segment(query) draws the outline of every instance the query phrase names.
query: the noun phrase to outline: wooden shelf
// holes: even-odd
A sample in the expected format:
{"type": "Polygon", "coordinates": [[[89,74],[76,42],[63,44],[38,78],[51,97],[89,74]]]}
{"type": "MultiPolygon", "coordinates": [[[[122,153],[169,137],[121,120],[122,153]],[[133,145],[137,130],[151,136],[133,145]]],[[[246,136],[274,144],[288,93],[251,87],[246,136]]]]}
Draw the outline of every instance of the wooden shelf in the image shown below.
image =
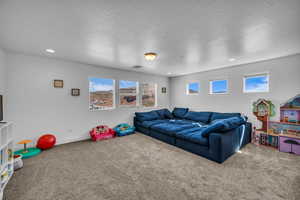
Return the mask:
{"type": "Polygon", "coordinates": [[[288,137],[293,138],[300,139],[300,135],[286,134],[278,134],[278,136],[288,137]]]}
{"type": "Polygon", "coordinates": [[[256,130],[257,133],[261,134],[261,133],[273,136],[279,136],[279,134],[272,133],[268,133],[264,131],[260,130],[256,130]]]}
{"type": "Polygon", "coordinates": [[[300,110],[300,108],[280,108],[280,110],[297,110],[295,111],[300,110]]]}
{"type": "Polygon", "coordinates": [[[293,138],[300,139],[300,135],[286,134],[282,134],[268,133],[263,131],[257,130],[255,131],[257,132],[269,135],[274,136],[280,136],[293,138]]]}
{"type": "Polygon", "coordinates": [[[275,121],[268,121],[272,123],[277,123],[289,125],[293,125],[300,126],[300,123],[287,122],[275,121]]]}

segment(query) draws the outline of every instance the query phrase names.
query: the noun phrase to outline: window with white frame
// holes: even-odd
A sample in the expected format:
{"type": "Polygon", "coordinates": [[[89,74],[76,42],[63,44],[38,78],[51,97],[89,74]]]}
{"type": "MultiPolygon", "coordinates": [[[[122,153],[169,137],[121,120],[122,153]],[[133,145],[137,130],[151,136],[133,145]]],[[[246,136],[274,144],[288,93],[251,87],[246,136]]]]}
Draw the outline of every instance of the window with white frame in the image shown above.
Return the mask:
{"type": "Polygon", "coordinates": [[[224,94],[228,93],[228,80],[214,80],[210,81],[210,94],[224,94]]]}
{"type": "Polygon", "coordinates": [[[191,82],[193,83],[188,83],[186,89],[186,94],[188,95],[192,95],[199,94],[200,88],[200,84],[197,82],[191,82]]]}
{"type": "Polygon", "coordinates": [[[155,107],[157,104],[157,85],[153,83],[144,83],[142,84],[141,85],[141,97],[142,95],[141,102],[142,106],[147,107],[155,107]]]}
{"type": "Polygon", "coordinates": [[[115,80],[111,79],[101,78],[89,78],[89,106],[90,110],[100,110],[111,109],[115,108],[115,80]]]}
{"type": "Polygon", "coordinates": [[[132,81],[120,80],[119,83],[119,105],[122,106],[137,106],[138,104],[138,82],[132,81]]]}
{"type": "Polygon", "coordinates": [[[268,92],[269,90],[269,75],[266,73],[262,74],[260,74],[244,76],[243,91],[246,93],[251,93],[268,92]]]}

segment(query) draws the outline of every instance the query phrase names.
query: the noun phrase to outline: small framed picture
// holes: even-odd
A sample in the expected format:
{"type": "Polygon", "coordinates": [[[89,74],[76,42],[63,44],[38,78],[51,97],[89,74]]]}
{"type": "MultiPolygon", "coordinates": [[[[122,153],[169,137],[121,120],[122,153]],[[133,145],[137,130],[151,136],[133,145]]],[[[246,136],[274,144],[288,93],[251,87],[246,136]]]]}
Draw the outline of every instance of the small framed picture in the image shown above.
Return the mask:
{"type": "Polygon", "coordinates": [[[167,88],[166,87],[162,87],[162,93],[167,93],[167,88]]]}
{"type": "Polygon", "coordinates": [[[80,96],[80,89],[76,88],[72,88],[74,89],[71,89],[71,95],[74,96],[80,96]]]}
{"type": "Polygon", "coordinates": [[[54,88],[63,88],[64,84],[63,80],[54,80],[53,84],[54,86],[54,88]]]}

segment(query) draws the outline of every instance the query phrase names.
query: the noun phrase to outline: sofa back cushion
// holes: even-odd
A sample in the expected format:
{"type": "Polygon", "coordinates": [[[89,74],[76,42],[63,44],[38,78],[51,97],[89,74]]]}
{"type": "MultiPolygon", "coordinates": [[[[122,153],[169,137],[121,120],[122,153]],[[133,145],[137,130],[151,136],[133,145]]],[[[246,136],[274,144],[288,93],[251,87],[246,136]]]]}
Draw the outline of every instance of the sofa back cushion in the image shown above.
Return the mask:
{"type": "Polygon", "coordinates": [[[199,112],[189,111],[189,113],[188,111],[184,117],[186,119],[196,121],[198,122],[209,123],[212,112],[199,112]]]}
{"type": "Polygon", "coordinates": [[[161,118],[156,111],[152,111],[148,112],[137,112],[135,113],[137,120],[141,121],[141,122],[145,121],[149,121],[154,120],[161,119],[161,118]]]}
{"type": "Polygon", "coordinates": [[[211,116],[210,122],[211,122],[218,119],[225,119],[233,117],[239,117],[242,115],[239,113],[223,113],[213,112],[211,116]]]}
{"type": "Polygon", "coordinates": [[[173,117],[172,113],[167,109],[161,109],[159,110],[155,110],[159,116],[161,120],[162,119],[172,119],[173,117]]]}
{"type": "Polygon", "coordinates": [[[202,135],[205,137],[209,136],[209,134],[213,132],[217,132],[220,133],[229,131],[233,129],[237,128],[243,124],[247,123],[246,122],[245,118],[241,117],[233,117],[229,118],[220,120],[215,120],[215,122],[214,122],[209,125],[204,129],[203,128],[202,135]]]}
{"type": "Polygon", "coordinates": [[[166,108],[164,115],[166,119],[173,119],[174,117],[171,112],[167,109],[166,108]]]}
{"type": "Polygon", "coordinates": [[[160,119],[165,119],[165,115],[164,117],[165,113],[164,115],[166,109],[158,109],[160,110],[155,110],[156,113],[157,111],[158,116],[159,114],[160,119]]]}
{"type": "Polygon", "coordinates": [[[177,118],[183,119],[185,115],[188,111],[190,109],[186,108],[178,108],[176,106],[172,112],[173,116],[177,118]]]}

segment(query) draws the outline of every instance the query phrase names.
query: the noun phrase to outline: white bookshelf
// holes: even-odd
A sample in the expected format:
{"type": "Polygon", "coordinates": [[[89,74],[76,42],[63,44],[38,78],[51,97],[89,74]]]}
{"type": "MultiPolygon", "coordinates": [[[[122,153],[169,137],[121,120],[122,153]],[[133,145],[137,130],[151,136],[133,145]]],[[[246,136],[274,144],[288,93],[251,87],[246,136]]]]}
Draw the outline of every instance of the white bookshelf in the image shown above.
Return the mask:
{"type": "Polygon", "coordinates": [[[0,200],[2,200],[3,196],[3,192],[8,182],[12,176],[14,171],[13,162],[13,140],[12,129],[13,127],[12,123],[0,123],[0,200]]]}

